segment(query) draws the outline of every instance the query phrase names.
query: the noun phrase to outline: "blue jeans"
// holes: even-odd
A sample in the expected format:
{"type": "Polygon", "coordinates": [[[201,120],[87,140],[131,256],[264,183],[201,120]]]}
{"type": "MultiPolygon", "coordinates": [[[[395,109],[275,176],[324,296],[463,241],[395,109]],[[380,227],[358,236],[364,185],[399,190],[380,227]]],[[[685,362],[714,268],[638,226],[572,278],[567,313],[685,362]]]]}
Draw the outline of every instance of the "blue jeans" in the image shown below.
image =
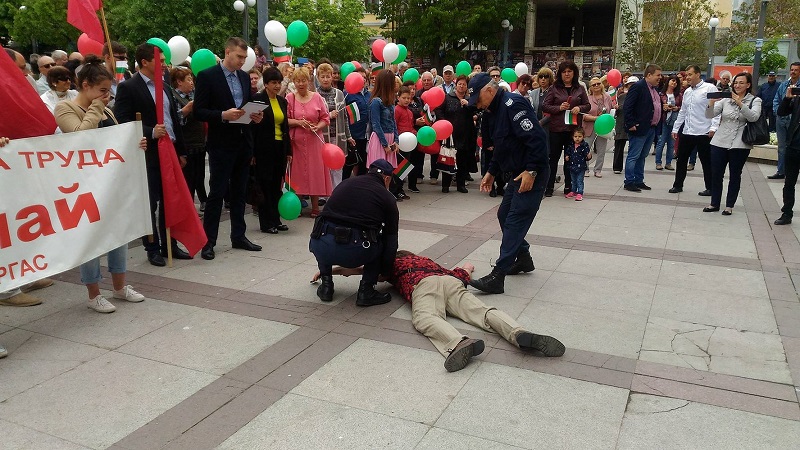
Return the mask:
{"type": "Polygon", "coordinates": [[[584,191],[584,169],[575,169],[571,168],[569,169],[572,179],[572,192],[583,195],[584,191]]]}
{"type": "Polygon", "coordinates": [[[776,122],[776,131],[778,143],[778,156],[776,173],[781,174],[785,174],[785,157],[787,145],[787,135],[791,120],[791,115],[787,116],[778,116],[776,122]]]}
{"type": "Polygon", "coordinates": [[[500,255],[496,262],[496,268],[505,275],[516,259],[518,254],[522,252],[529,252],[530,245],[525,239],[540,206],[549,177],[549,168],[546,168],[538,173],[531,190],[524,193],[518,193],[521,182],[511,179],[505,187],[504,195],[498,210],[497,217],[503,233],[500,250],[500,255]]]}
{"type": "MultiPolygon", "coordinates": [[[[127,252],[128,248],[127,243],[117,248],[108,252],[107,255],[109,272],[113,274],[126,273],[127,252]]],[[[81,281],[84,285],[98,283],[102,278],[100,267],[100,256],[80,265],[81,281]]]]}
{"type": "Polygon", "coordinates": [[[647,157],[655,136],[656,127],[650,127],[646,133],[642,135],[629,134],[629,147],[625,165],[625,185],[634,185],[644,183],[644,173],[645,161],[647,157]]]}
{"type": "Polygon", "coordinates": [[[677,117],[677,113],[673,113],[673,116],[662,125],[661,132],[658,137],[655,153],[655,160],[657,165],[662,165],[662,153],[664,150],[665,145],[666,147],[666,164],[670,165],[673,159],[675,150],[674,141],[671,134],[674,123],[677,117]]]}

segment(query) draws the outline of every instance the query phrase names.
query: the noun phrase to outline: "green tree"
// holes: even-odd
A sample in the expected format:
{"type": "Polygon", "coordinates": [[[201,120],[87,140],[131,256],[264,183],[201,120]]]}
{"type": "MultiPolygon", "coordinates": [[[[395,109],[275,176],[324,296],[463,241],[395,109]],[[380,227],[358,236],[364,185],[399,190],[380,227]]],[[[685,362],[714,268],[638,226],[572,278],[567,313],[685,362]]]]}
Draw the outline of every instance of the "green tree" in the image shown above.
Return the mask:
{"type": "MultiPolygon", "coordinates": [[[[759,75],[764,76],[770,71],[779,70],[785,68],[788,62],[786,57],[780,54],[777,45],[777,39],[773,39],[764,42],[762,50],[762,58],[759,70],[759,75]]],[[[741,65],[752,65],[754,61],[755,47],[755,43],[751,42],[742,42],[730,50],[726,57],[725,62],[734,63],[741,65]]]]}
{"type": "MultiPolygon", "coordinates": [[[[798,37],[797,26],[800,21],[800,0],[771,0],[767,5],[764,36],[768,39],[773,38],[798,37]]],[[[736,46],[750,39],[755,39],[757,35],[757,29],[761,6],[759,0],[751,0],[742,3],[739,9],[733,12],[732,22],[730,30],[721,40],[724,50],[732,49],[736,46]]]]}
{"type": "Polygon", "coordinates": [[[634,70],[642,70],[647,63],[659,64],[664,70],[679,70],[689,63],[702,64],[707,58],[709,36],[708,21],[711,16],[723,16],[705,0],[637,0],[629,6],[627,2],[621,2],[621,23],[625,38],[619,57],[620,62],[634,70]]]}
{"type": "Polygon", "coordinates": [[[309,39],[304,45],[294,50],[293,54],[316,59],[326,57],[334,61],[360,60],[366,57],[368,52],[367,41],[370,33],[360,24],[359,20],[363,17],[364,7],[363,1],[357,0],[337,0],[333,2],[326,0],[284,0],[283,2],[273,3],[272,18],[279,21],[287,27],[293,20],[302,20],[309,26],[309,39]]]}
{"type": "Polygon", "coordinates": [[[484,45],[490,48],[499,48],[502,41],[502,31],[500,24],[503,19],[508,19],[518,28],[523,28],[528,7],[528,0],[384,0],[379,2],[375,11],[378,17],[385,19],[389,28],[387,35],[408,47],[410,53],[416,56],[431,56],[434,66],[439,66],[442,58],[449,61],[463,58],[463,50],[472,44],[477,45],[484,45]]]}
{"type": "Polygon", "coordinates": [[[24,0],[26,1],[5,2],[5,8],[6,14],[13,13],[13,22],[10,27],[10,36],[26,54],[31,48],[31,43],[34,38],[42,48],[67,48],[70,42],[75,42],[80,33],[77,29],[68,24],[66,20],[67,0],[24,0]],[[22,4],[26,5],[23,11],[19,9],[22,4]]]}

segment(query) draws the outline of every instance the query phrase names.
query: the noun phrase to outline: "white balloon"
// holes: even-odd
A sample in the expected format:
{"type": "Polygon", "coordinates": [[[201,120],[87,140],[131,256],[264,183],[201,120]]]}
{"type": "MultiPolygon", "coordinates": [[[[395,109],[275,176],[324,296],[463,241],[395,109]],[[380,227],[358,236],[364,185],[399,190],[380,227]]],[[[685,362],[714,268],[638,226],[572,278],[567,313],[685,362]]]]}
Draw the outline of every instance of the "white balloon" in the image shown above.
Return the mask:
{"type": "Polygon", "coordinates": [[[179,65],[186,61],[190,54],[190,45],[187,39],[182,36],[174,36],[168,40],[168,46],[171,51],[171,65],[179,65]]]}
{"type": "Polygon", "coordinates": [[[247,72],[254,67],[256,60],[256,55],[254,51],[251,47],[248,47],[247,52],[247,56],[241,70],[247,72]]]}
{"type": "Polygon", "coordinates": [[[287,39],[287,33],[286,29],[280,22],[275,20],[271,20],[266,24],[264,29],[265,35],[272,45],[278,47],[282,47],[286,45],[287,39]]]}
{"type": "Polygon", "coordinates": [[[191,56],[187,56],[185,60],[187,63],[191,64],[192,59],[191,56]]]}
{"type": "Polygon", "coordinates": [[[239,0],[235,0],[237,1],[234,1],[233,6],[235,10],[240,12],[244,10],[245,6],[243,1],[239,0]]]}
{"type": "Polygon", "coordinates": [[[393,63],[397,59],[399,55],[399,48],[397,44],[393,43],[387,43],[384,48],[383,51],[384,62],[388,65],[393,63]]]}
{"type": "Polygon", "coordinates": [[[405,152],[409,152],[415,149],[418,143],[417,137],[413,133],[409,132],[404,132],[399,135],[398,140],[400,149],[405,152]]]}
{"type": "Polygon", "coordinates": [[[515,73],[518,77],[524,74],[528,74],[529,70],[527,66],[524,62],[519,62],[521,63],[517,63],[514,69],[515,73]]]}

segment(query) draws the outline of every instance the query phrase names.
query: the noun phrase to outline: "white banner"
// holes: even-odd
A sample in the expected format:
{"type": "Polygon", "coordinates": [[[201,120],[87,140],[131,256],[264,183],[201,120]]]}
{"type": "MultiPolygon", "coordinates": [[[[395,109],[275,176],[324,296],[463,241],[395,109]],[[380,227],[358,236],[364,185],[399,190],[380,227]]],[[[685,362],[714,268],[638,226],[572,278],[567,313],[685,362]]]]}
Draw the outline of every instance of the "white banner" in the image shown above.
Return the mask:
{"type": "Polygon", "coordinates": [[[138,147],[143,132],[139,121],[125,124],[79,132],[17,140],[0,149],[0,279],[0,293],[40,279],[66,271],[131,241],[152,233],[144,152],[138,147]]]}

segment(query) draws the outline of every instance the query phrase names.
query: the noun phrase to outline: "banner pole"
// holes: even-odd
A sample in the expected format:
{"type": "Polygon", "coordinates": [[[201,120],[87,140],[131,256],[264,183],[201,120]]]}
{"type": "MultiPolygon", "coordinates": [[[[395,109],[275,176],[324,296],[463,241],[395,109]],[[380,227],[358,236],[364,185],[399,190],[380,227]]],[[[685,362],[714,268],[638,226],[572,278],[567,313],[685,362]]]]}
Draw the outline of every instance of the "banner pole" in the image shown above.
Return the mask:
{"type": "Polygon", "coordinates": [[[173,261],[171,237],[171,228],[167,226],[166,231],[167,254],[168,260],[167,258],[168,267],[173,267],[173,261]]]}
{"type": "Polygon", "coordinates": [[[106,68],[116,75],[116,61],[114,56],[110,37],[104,11],[104,5],[101,4],[100,12],[104,34],[105,34],[107,49],[108,47],[109,56],[111,59],[111,68],[106,68]]]}

